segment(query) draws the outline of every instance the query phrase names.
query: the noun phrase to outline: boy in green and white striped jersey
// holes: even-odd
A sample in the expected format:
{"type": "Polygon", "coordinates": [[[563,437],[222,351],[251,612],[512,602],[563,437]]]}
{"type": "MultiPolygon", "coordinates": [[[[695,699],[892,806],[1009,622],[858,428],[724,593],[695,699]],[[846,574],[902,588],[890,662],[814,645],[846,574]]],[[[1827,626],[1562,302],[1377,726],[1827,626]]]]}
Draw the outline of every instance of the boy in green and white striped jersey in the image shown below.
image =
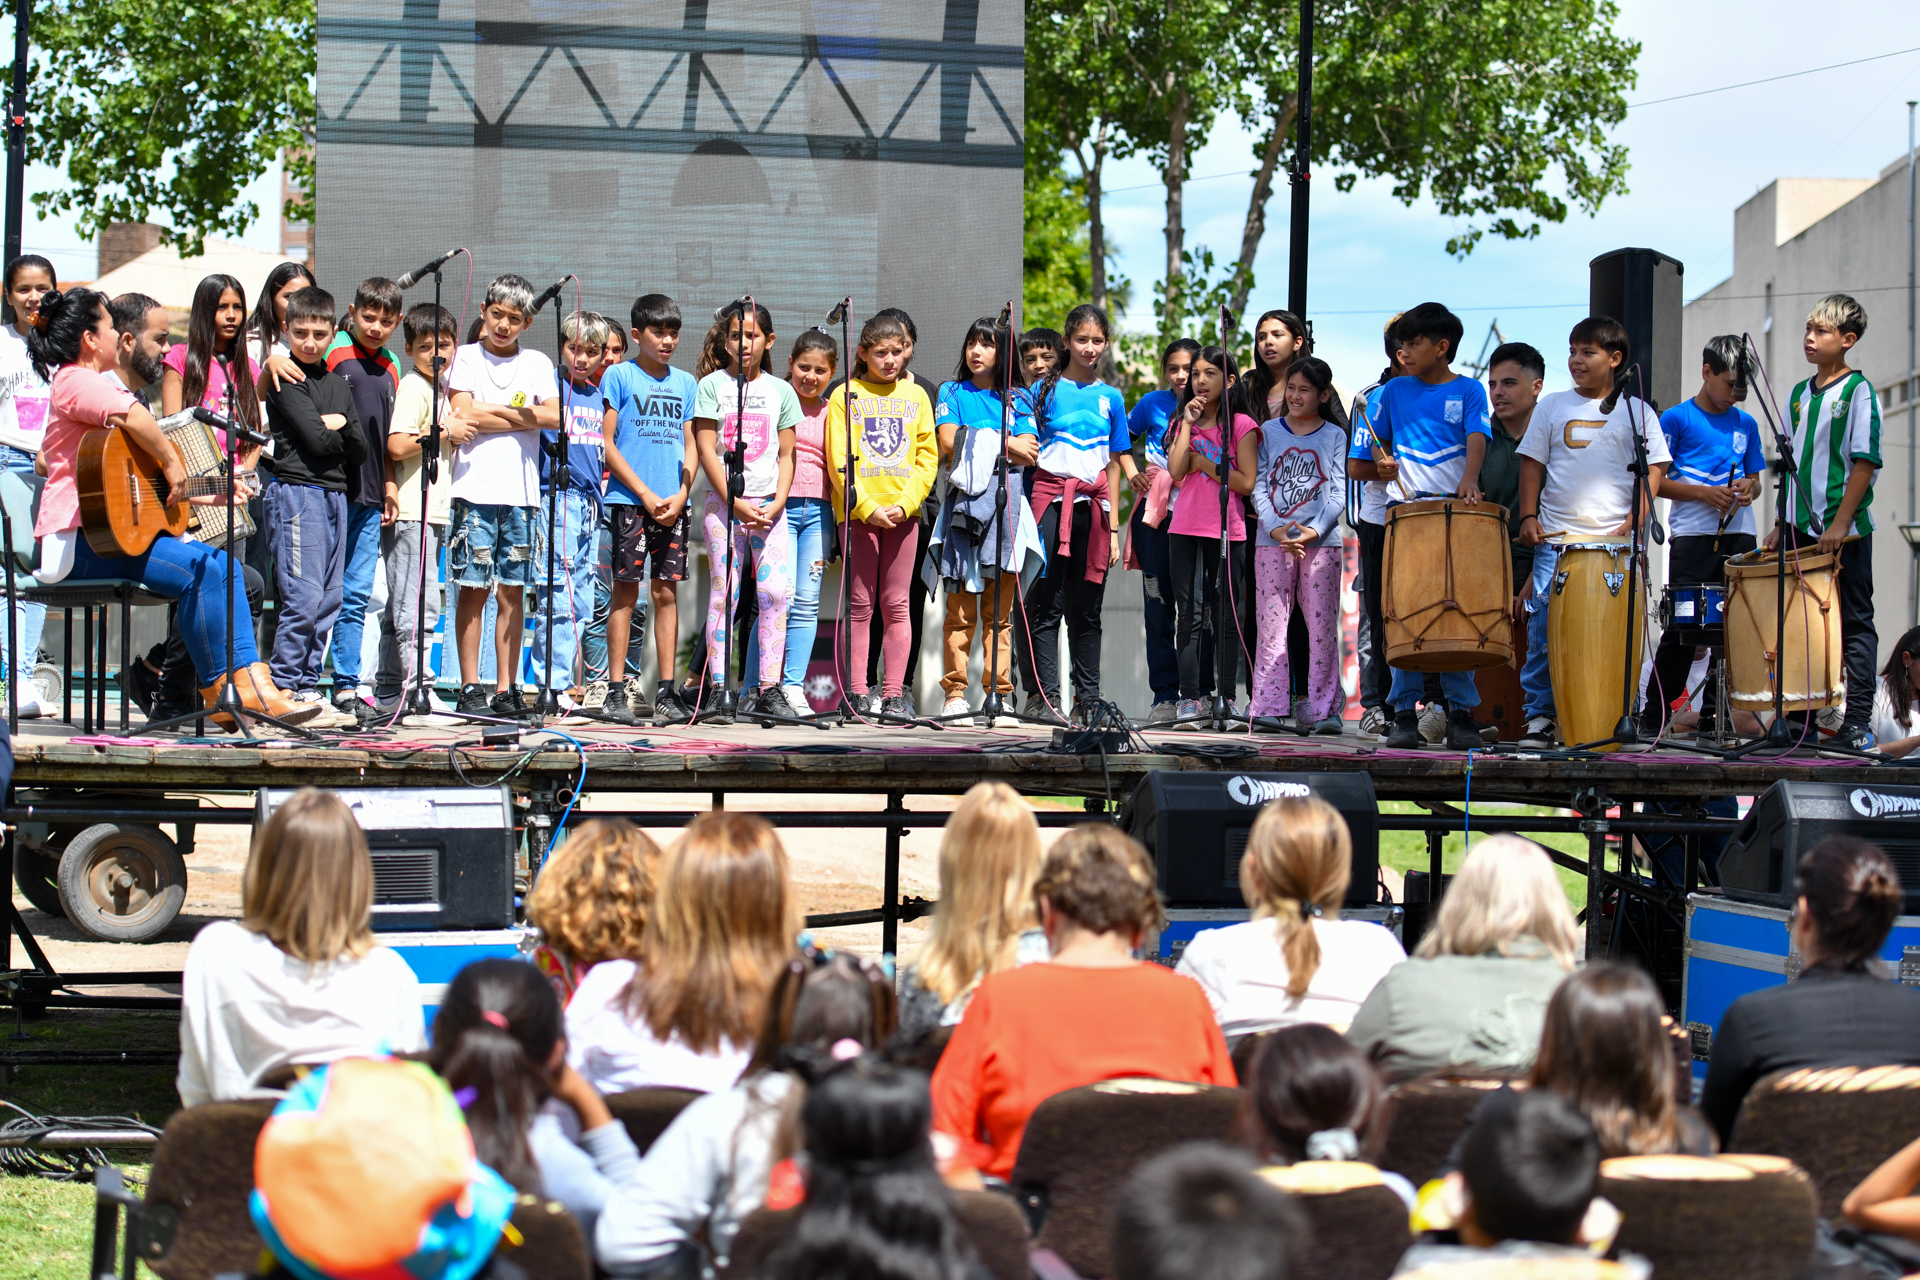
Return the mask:
{"type": "Polygon", "coordinates": [[[1803,348],[1816,373],[1793,388],[1789,406],[1791,441],[1798,473],[1787,503],[1796,547],[1817,541],[1820,553],[1838,553],[1840,606],[1847,697],[1844,721],[1835,744],[1863,750],[1873,742],[1869,727],[1874,692],[1877,646],[1872,597],[1872,485],[1881,463],[1881,423],[1876,392],[1866,377],[1849,366],[1846,357],[1868,326],[1866,312],[1852,296],[1836,293],[1821,300],[1808,315],[1803,348]]]}

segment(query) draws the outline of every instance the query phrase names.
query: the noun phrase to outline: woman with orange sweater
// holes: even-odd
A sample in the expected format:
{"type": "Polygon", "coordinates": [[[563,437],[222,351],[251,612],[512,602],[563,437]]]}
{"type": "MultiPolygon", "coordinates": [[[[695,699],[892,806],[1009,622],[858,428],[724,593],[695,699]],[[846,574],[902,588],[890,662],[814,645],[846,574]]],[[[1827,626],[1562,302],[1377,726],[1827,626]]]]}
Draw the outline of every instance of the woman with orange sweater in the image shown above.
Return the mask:
{"type": "Polygon", "coordinates": [[[1226,1085],[1238,1083],[1224,1039],[1199,984],[1132,956],[1144,932],[1164,924],[1151,861],[1139,844],[1104,823],[1071,828],[1049,851],[1034,891],[1051,952],[1051,962],[995,972],[980,983],[932,1078],[935,1127],[960,1141],[959,1159],[989,1176],[1004,1179],[1012,1172],[1027,1121],[1038,1104],[1055,1093],[1112,1078],[1145,1077],[1226,1085]]]}

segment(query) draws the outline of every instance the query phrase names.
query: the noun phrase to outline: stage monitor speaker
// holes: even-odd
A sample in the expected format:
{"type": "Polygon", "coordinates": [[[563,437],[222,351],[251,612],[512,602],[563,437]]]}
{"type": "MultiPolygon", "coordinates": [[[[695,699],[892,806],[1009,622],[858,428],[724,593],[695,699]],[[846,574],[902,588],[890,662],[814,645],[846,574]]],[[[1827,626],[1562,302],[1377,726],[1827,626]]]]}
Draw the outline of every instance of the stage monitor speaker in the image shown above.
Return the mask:
{"type": "Polygon", "coordinates": [[[1729,898],[1781,907],[1792,906],[1794,877],[1799,859],[1828,836],[1847,835],[1870,841],[1886,851],[1895,868],[1905,895],[1902,915],[1920,914],[1920,786],[1883,785],[1851,786],[1829,783],[1779,781],[1759,797],[1728,843],[1718,865],[1722,884],[1729,898]]]}
{"type": "Polygon", "coordinates": [[[1339,811],[1348,823],[1352,840],[1352,874],[1345,904],[1352,906],[1372,905],[1378,898],[1378,807],[1370,776],[1364,773],[1260,773],[1157,771],[1146,774],[1122,810],[1120,825],[1143,844],[1154,859],[1159,887],[1169,907],[1245,907],[1239,884],[1239,868],[1254,818],[1268,801],[1285,797],[1318,796],[1339,811]]]}
{"type": "MultiPolygon", "coordinates": [[[[349,806],[366,837],[374,872],[373,928],[377,931],[417,931],[502,928],[514,924],[515,829],[510,789],[503,785],[489,788],[353,788],[334,791],[349,806]]],[[[256,805],[256,826],[263,825],[275,809],[294,794],[293,789],[260,789],[256,805]]]]}
{"type": "Polygon", "coordinates": [[[1625,327],[1631,343],[1629,362],[1640,362],[1644,389],[1637,392],[1661,409],[1674,407],[1682,397],[1683,382],[1691,380],[1685,353],[1681,351],[1684,264],[1651,248],[1623,248],[1598,256],[1590,261],[1590,314],[1611,316],[1625,327]]]}

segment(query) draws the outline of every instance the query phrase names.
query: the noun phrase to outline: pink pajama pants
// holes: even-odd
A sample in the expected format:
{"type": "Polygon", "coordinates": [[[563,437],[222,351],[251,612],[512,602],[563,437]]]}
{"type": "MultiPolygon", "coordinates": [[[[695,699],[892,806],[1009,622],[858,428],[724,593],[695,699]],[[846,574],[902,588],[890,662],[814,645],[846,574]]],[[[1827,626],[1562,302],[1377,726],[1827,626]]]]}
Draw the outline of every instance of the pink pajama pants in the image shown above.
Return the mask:
{"type": "Polygon", "coordinates": [[[736,519],[733,528],[732,575],[727,572],[727,538],[725,508],[710,492],[702,515],[708,553],[710,586],[706,633],[709,650],[708,679],[718,684],[727,655],[728,628],[737,608],[740,585],[749,580],[755,583],[758,611],[755,628],[759,644],[760,672],[748,674],[747,682],[767,689],[781,686],[785,651],[786,617],[793,590],[793,568],[785,507],[769,528],[750,528],[736,519]]]}
{"type": "Polygon", "coordinates": [[[872,617],[877,599],[883,622],[881,679],[883,699],[900,696],[911,647],[909,596],[916,555],[919,520],[910,517],[888,530],[866,523],[854,524],[850,531],[850,679],[855,693],[868,694],[867,677],[872,617]]]}
{"type": "Polygon", "coordinates": [[[1339,637],[1339,599],[1342,563],[1341,546],[1312,547],[1298,557],[1275,545],[1260,545],[1255,548],[1254,563],[1258,616],[1258,651],[1255,655],[1250,713],[1259,716],[1285,716],[1291,714],[1287,635],[1289,619],[1297,597],[1309,637],[1308,715],[1315,721],[1337,714],[1341,691],[1338,679],[1339,637]]]}

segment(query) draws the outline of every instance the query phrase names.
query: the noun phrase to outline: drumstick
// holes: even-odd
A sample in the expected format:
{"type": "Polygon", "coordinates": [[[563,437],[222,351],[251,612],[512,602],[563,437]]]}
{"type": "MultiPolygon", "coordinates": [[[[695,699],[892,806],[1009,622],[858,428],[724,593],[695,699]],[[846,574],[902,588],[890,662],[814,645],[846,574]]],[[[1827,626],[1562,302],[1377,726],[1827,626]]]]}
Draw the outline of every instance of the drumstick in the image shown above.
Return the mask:
{"type": "MultiPolygon", "coordinates": [[[[1372,441],[1371,447],[1376,465],[1383,459],[1391,458],[1393,456],[1381,448],[1377,436],[1372,441]]],[[[1412,495],[1406,487],[1402,476],[1396,471],[1394,483],[1398,489],[1403,499],[1412,501],[1412,495]]]]}

